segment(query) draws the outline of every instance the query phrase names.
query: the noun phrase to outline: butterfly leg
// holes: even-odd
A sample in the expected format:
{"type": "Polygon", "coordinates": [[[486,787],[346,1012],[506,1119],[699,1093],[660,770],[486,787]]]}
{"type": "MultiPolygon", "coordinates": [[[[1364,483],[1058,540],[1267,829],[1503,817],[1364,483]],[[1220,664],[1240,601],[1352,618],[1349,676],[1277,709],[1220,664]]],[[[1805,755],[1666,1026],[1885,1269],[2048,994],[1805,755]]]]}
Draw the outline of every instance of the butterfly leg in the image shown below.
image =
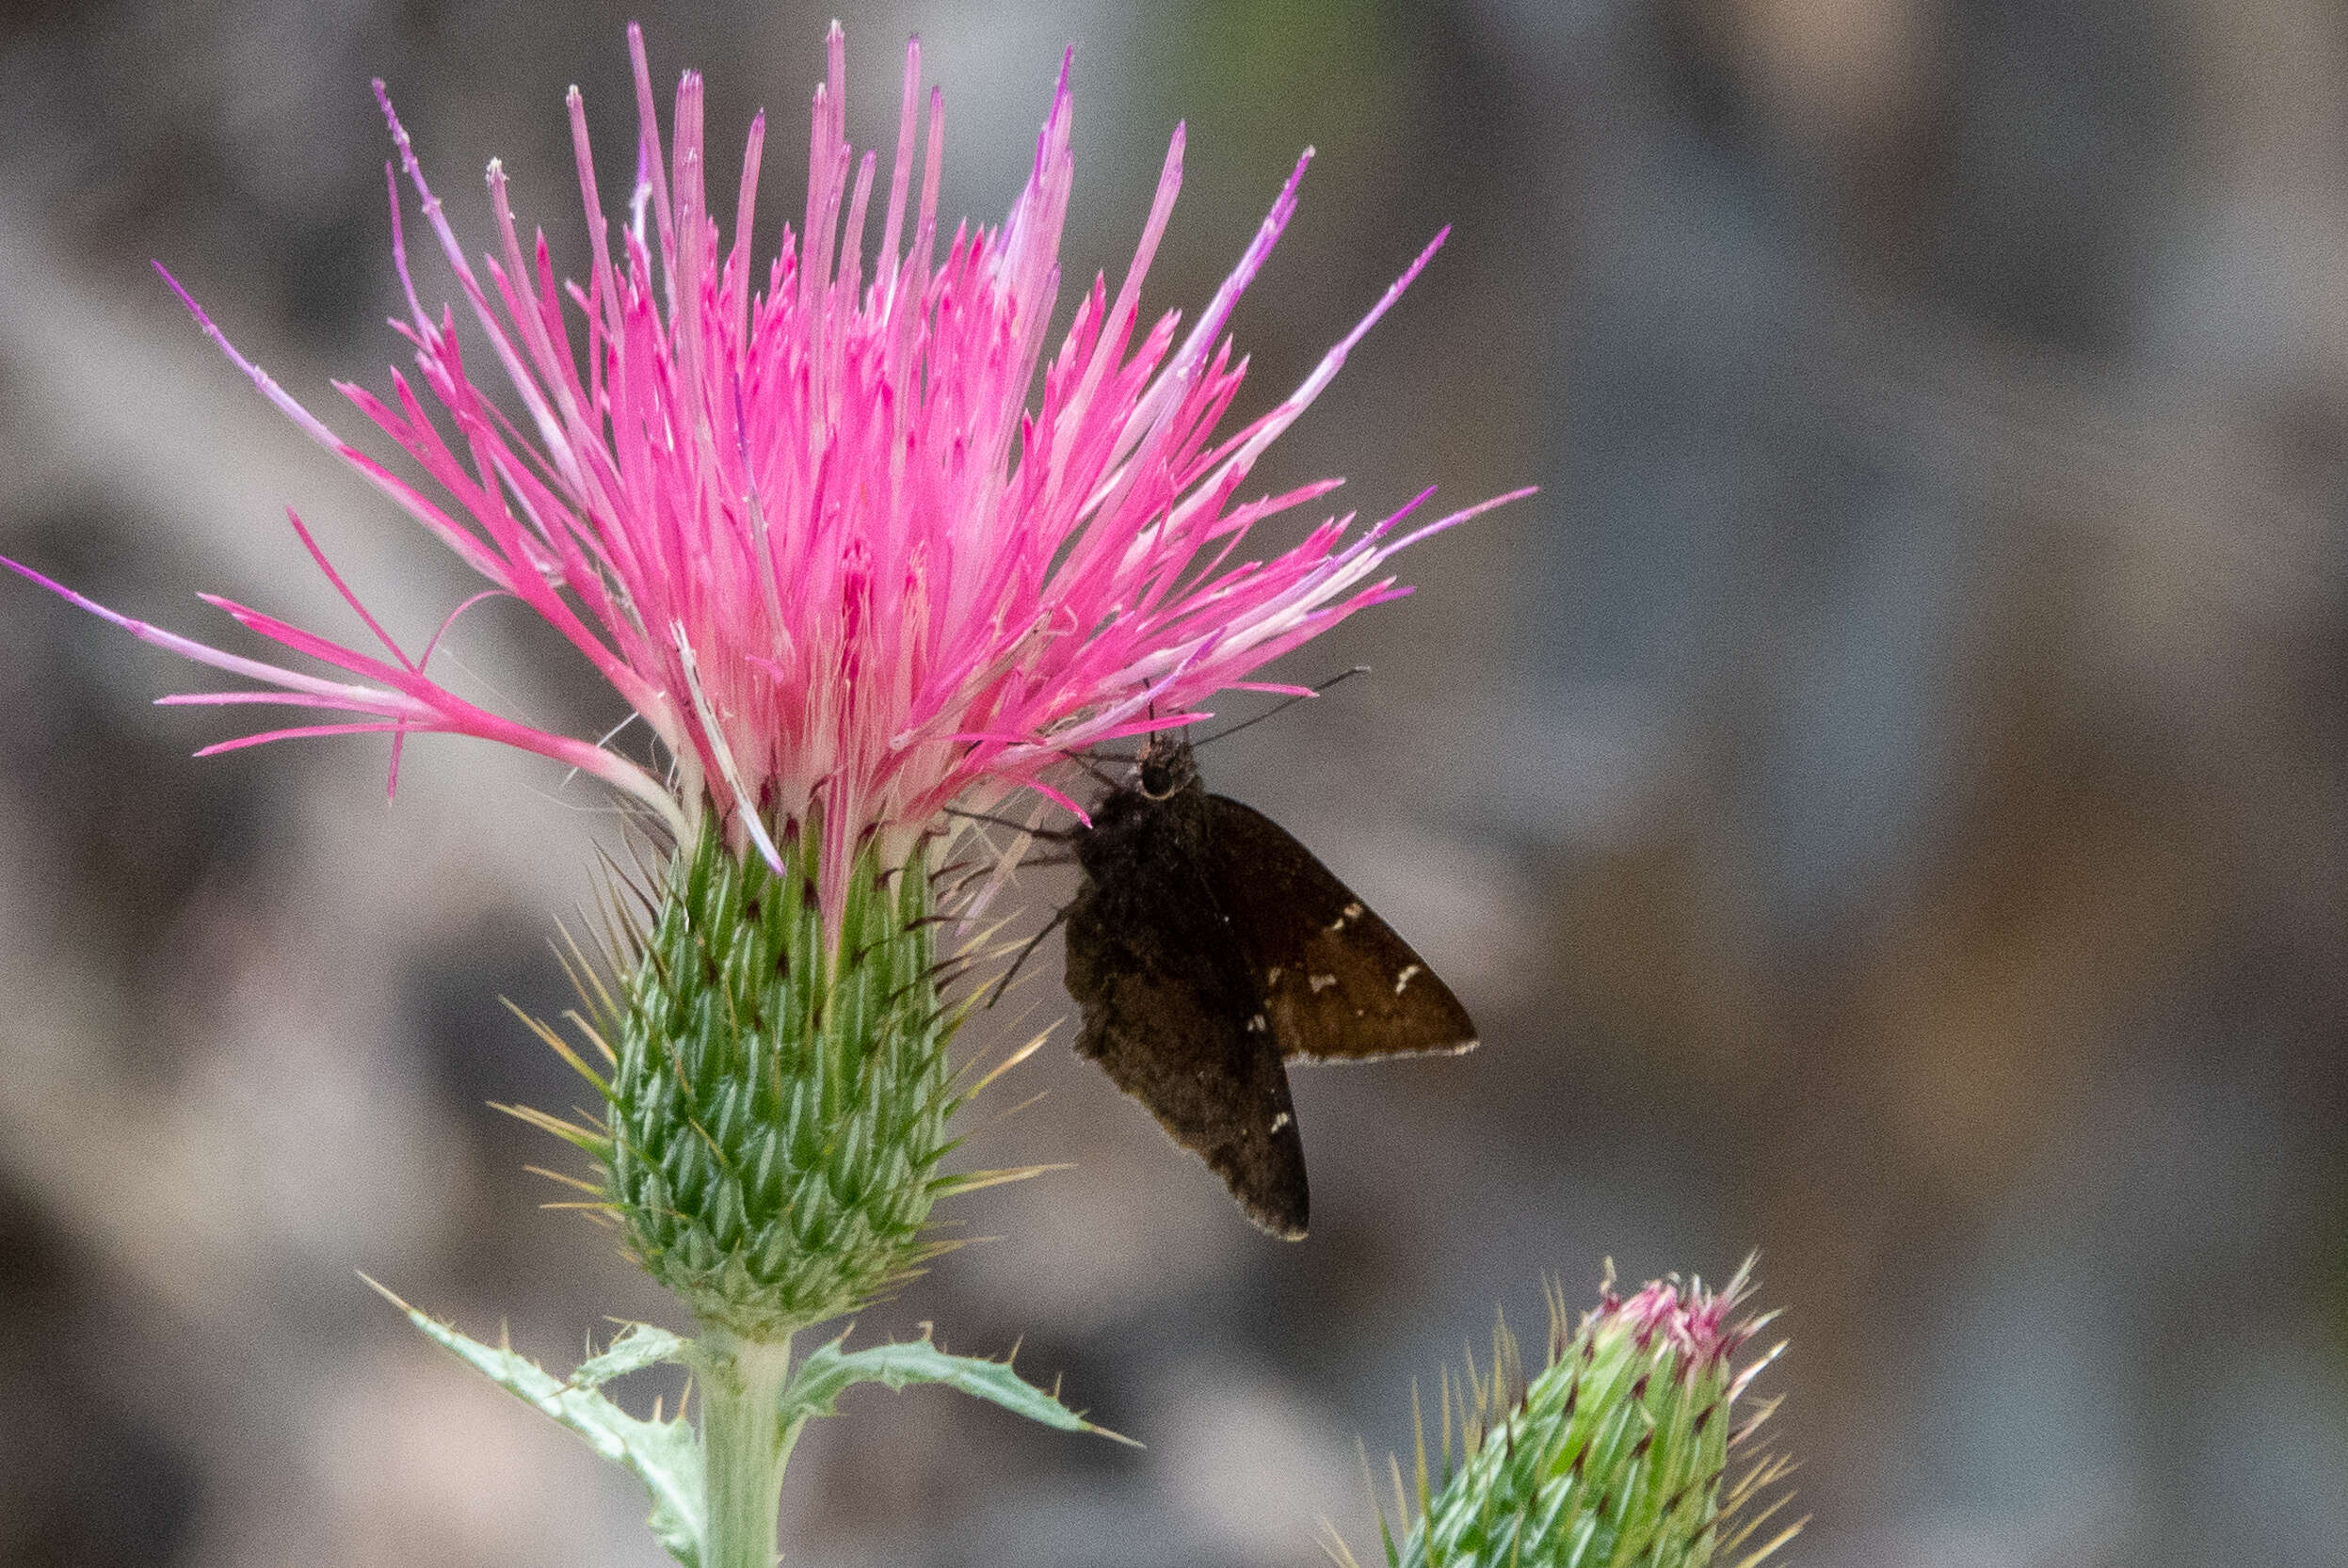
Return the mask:
{"type": "Polygon", "coordinates": [[[1067,920],[1069,908],[1063,906],[1019,952],[1012,965],[995,984],[985,1006],[990,1010],[999,1000],[1020,969],[1037,946],[1067,920]]]}
{"type": "Polygon", "coordinates": [[[944,814],[1007,828],[1046,842],[1065,842],[1075,837],[1073,830],[1045,829],[1007,818],[948,807],[944,808],[944,814]]]}
{"type": "MultiPolygon", "coordinates": [[[[1121,781],[1098,765],[1102,759],[1094,754],[1070,752],[1066,754],[1067,760],[1080,767],[1096,781],[1112,790],[1120,787],[1121,781]]],[[[1110,760],[1130,763],[1132,759],[1111,754],[1110,760]]]]}

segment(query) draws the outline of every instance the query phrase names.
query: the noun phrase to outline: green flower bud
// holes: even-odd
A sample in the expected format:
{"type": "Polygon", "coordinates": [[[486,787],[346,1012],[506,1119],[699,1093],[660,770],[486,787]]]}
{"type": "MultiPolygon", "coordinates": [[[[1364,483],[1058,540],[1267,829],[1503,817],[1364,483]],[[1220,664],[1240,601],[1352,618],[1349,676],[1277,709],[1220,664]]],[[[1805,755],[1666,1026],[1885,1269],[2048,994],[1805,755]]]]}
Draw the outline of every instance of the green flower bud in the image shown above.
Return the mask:
{"type": "Polygon", "coordinates": [[[1527,1381],[1515,1339],[1504,1323],[1496,1327],[1489,1374],[1443,1375],[1440,1475],[1431,1487],[1423,1424],[1418,1436],[1416,1523],[1397,1464],[1392,1477],[1407,1532],[1398,1544],[1380,1512],[1389,1568],[1704,1568],[1717,1559],[1745,1568],[1766,1557],[1802,1528],[1798,1521],[1753,1549],[1745,1549],[1788,1497],[1751,1506],[1791,1469],[1781,1456],[1741,1454],[1777,1402],[1768,1400],[1740,1417],[1734,1403],[1782,1345],[1739,1369],[1735,1356],[1764,1320],[1728,1321],[1746,1288],[1749,1261],[1722,1292],[1656,1281],[1625,1301],[1615,1294],[1610,1268],[1600,1306],[1570,1329],[1562,1296],[1552,1288],[1549,1365],[1527,1381]]]}
{"type": "Polygon", "coordinates": [[[930,1208],[943,1192],[989,1178],[941,1176],[938,1164],[953,1145],[945,1122],[965,1096],[946,1060],[946,1046],[967,1005],[942,1001],[934,951],[933,889],[919,849],[904,867],[885,870],[868,846],[851,866],[833,938],[817,903],[819,834],[814,829],[782,840],[779,872],[756,854],[735,856],[714,826],[670,863],[644,912],[621,920],[614,986],[582,971],[594,1019],[581,1021],[609,1064],[608,1077],[594,1072],[543,1026],[534,1026],[603,1090],[606,1116],[593,1128],[523,1112],[602,1160],[603,1203],[641,1267],[685,1301],[704,1326],[765,1343],[856,1308],[951,1244],[925,1236],[930,1208]]]}

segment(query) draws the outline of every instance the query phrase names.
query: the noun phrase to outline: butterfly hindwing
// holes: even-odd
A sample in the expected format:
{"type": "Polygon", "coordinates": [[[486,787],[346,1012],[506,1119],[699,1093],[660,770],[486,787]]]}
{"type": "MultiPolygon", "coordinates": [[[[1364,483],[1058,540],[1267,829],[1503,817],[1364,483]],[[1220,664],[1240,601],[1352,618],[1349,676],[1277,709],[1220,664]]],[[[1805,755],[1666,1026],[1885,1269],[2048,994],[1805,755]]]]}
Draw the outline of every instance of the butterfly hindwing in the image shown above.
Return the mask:
{"type": "Polygon", "coordinates": [[[1078,850],[1087,879],[1068,911],[1067,987],[1083,1013],[1076,1051],[1099,1064],[1119,1088],[1145,1105],[1177,1143],[1201,1156],[1256,1225],[1292,1240],[1304,1235],[1310,1208],[1303,1153],[1281,1057],[1241,953],[1211,888],[1206,868],[1206,797],[1195,783],[1166,799],[1121,790],[1104,799],[1078,850]]]}
{"type": "Polygon", "coordinates": [[[1404,940],[1294,837],[1253,808],[1223,796],[1207,796],[1207,868],[1216,904],[1230,921],[1280,1056],[1289,1061],[1368,1060],[1397,1055],[1465,1052],[1476,1045],[1474,1027],[1457,999],[1404,940]]]}

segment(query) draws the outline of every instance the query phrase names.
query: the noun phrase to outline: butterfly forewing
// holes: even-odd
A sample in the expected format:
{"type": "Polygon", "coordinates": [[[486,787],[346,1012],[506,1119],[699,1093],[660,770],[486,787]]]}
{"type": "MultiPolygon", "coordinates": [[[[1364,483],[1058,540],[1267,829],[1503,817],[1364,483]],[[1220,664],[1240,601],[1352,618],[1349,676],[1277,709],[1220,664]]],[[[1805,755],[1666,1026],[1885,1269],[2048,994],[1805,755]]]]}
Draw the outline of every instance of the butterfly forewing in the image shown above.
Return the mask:
{"type": "Polygon", "coordinates": [[[1208,796],[1207,865],[1214,896],[1231,926],[1280,1055],[1286,1060],[1367,1060],[1400,1055],[1464,1052],[1477,1044],[1473,1025],[1457,999],[1403,939],[1295,838],[1255,809],[1226,797],[1208,796]]]}

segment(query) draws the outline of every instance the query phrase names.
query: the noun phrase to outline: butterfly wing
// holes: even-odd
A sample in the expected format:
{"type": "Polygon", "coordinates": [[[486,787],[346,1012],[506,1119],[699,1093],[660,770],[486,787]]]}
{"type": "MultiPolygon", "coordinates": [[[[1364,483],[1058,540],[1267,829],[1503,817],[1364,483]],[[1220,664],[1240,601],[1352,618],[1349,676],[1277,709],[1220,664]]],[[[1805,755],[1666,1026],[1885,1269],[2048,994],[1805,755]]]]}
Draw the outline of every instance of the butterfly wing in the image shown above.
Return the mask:
{"type": "Polygon", "coordinates": [[[1306,1234],[1309,1202],[1303,1152],[1284,1068],[1226,925],[1194,868],[1195,888],[1156,886],[1166,877],[1131,871],[1112,886],[1087,885],[1069,907],[1066,951],[1067,987],[1083,1013],[1076,1051],[1099,1064],[1116,1084],[1150,1111],[1177,1144],[1198,1154],[1221,1179],[1251,1222],[1276,1237],[1296,1240],[1306,1234]]]}
{"type": "Polygon", "coordinates": [[[1368,1060],[1395,1055],[1464,1053],[1477,1044],[1473,1024],[1456,998],[1405,941],[1293,836],[1253,808],[1223,796],[1210,796],[1208,869],[1217,904],[1232,924],[1280,1056],[1291,1061],[1368,1060]]]}

